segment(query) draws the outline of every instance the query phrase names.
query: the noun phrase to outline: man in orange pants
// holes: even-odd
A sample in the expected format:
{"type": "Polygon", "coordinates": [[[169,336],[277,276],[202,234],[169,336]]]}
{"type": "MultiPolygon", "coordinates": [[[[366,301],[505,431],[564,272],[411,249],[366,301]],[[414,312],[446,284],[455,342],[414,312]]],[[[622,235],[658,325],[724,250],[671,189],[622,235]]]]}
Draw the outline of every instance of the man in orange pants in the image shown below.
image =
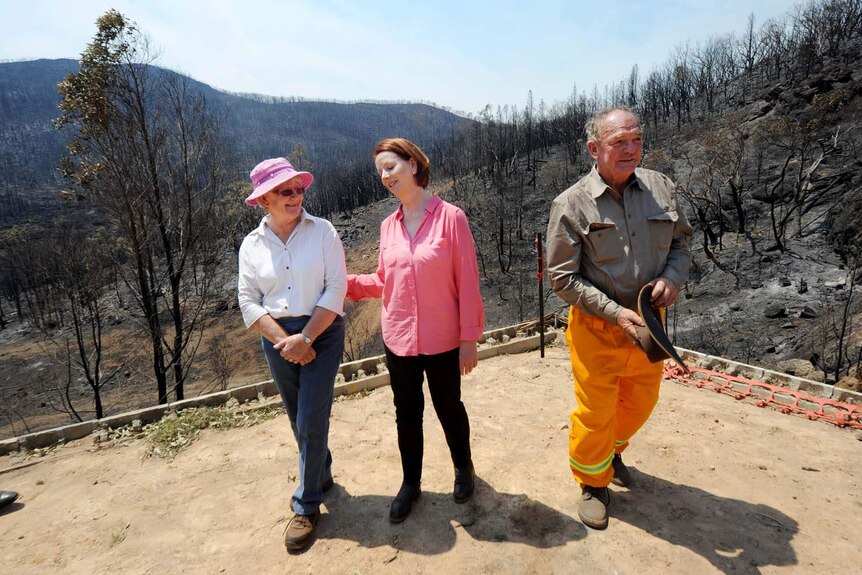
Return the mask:
{"type": "Polygon", "coordinates": [[[601,530],[608,526],[607,509],[610,500],[609,483],[631,485],[631,477],[620,456],[637,430],[645,423],[657,401],[663,363],[651,363],[638,345],[635,326],[644,325],[636,310],[638,293],[643,286],[653,281],[652,304],[659,309],[675,303],[681,284],[686,281],[691,258],[688,243],[693,230],[678,205],[674,183],[665,175],[638,167],[642,156],[642,132],[637,116],[625,107],[602,111],[586,122],[587,148],[596,162],[590,173],[557,197],[552,204],[547,236],[548,276],[557,295],[571,305],[567,335],[578,407],[572,412],[569,446],[571,471],[583,490],[578,515],[587,526],[601,530]]]}

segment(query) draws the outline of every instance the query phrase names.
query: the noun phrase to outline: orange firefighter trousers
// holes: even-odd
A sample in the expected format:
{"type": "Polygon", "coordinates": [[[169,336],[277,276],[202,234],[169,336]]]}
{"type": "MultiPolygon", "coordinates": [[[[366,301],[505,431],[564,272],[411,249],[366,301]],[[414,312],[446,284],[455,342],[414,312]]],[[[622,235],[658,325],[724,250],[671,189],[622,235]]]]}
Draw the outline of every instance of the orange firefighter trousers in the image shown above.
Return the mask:
{"type": "Polygon", "coordinates": [[[628,445],[628,441],[647,420],[657,402],[663,367],[663,362],[650,363],[645,353],[631,341],[621,328],[571,306],[566,337],[570,352],[577,407],[571,414],[569,449],[571,471],[579,483],[597,487],[607,486],[613,477],[612,459],[615,453],[621,453],[628,445]]]}

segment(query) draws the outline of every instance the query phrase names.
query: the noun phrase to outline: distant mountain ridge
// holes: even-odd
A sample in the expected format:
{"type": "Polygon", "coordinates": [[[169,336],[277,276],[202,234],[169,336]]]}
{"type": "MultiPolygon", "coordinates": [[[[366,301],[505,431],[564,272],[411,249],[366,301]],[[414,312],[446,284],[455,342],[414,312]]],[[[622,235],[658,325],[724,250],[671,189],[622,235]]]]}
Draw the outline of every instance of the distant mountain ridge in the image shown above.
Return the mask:
{"type": "MultiPolygon", "coordinates": [[[[369,154],[374,143],[381,138],[394,136],[407,137],[425,146],[472,122],[448,111],[425,104],[346,103],[298,100],[222,92],[202,82],[191,80],[193,86],[204,94],[212,107],[226,111],[222,129],[244,166],[262,158],[290,154],[297,144],[301,144],[311,165],[337,163],[369,154]]],[[[77,72],[78,61],[70,59],[42,60],[0,63],[0,191],[11,188],[54,187],[62,184],[56,169],[57,160],[62,156],[66,135],[57,131],[50,122],[57,116],[57,85],[67,74],[77,72]]],[[[177,73],[159,68],[165,74],[177,73]]]]}
{"type": "Polygon", "coordinates": [[[62,152],[67,137],[53,128],[52,119],[58,116],[57,104],[60,100],[56,85],[65,75],[77,71],[78,61],[63,59],[5,63],[0,64],[0,189],[13,186],[31,187],[59,183],[59,175],[56,170],[56,162],[62,152]]]}

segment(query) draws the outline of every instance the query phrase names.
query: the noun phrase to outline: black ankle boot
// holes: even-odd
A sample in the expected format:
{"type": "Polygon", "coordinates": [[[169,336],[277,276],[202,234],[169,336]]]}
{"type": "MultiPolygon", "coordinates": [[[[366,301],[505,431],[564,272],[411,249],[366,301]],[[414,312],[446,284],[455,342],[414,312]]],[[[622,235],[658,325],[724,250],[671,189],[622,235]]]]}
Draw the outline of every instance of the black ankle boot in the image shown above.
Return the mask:
{"type": "Polygon", "coordinates": [[[411,511],[413,502],[418,499],[421,493],[420,484],[411,484],[403,483],[398,493],[393,500],[390,507],[389,519],[391,523],[399,523],[405,520],[411,511]]]}
{"type": "Polygon", "coordinates": [[[455,476],[453,496],[456,503],[463,503],[469,500],[473,494],[475,482],[475,474],[473,466],[471,462],[468,466],[461,468],[455,468],[455,476]]]}

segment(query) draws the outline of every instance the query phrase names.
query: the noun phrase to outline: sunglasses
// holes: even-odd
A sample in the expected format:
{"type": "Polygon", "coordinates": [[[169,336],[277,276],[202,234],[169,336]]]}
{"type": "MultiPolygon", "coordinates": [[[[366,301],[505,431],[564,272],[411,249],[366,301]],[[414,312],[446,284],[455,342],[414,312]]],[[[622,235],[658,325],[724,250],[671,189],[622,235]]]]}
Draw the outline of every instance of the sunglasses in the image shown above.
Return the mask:
{"type": "Polygon", "coordinates": [[[273,193],[283,197],[291,197],[295,195],[300,196],[304,195],[304,188],[298,188],[296,189],[289,189],[273,190],[273,193]]]}

